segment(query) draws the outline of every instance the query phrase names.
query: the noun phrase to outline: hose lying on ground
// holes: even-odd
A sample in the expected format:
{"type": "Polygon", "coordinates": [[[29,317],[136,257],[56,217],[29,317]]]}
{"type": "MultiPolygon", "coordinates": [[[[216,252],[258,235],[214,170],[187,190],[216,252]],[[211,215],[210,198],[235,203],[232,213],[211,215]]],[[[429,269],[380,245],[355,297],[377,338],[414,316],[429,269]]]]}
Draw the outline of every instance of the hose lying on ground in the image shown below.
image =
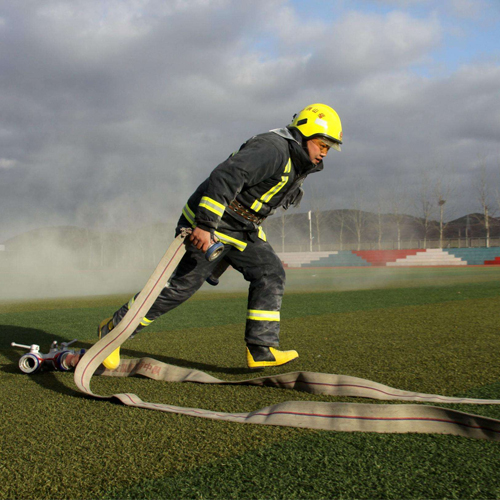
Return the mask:
{"type": "Polygon", "coordinates": [[[106,396],[94,394],[90,388],[91,378],[98,368],[101,375],[118,377],[141,375],[157,380],[172,382],[188,382],[220,384],[271,386],[333,396],[361,397],[382,400],[466,404],[500,404],[500,400],[491,400],[449,397],[399,390],[374,382],[350,376],[308,372],[297,372],[267,376],[241,381],[223,381],[201,371],[183,368],[160,362],[151,358],[131,359],[122,359],[118,368],[112,371],[99,369],[102,361],[129,338],[152,305],[185,253],[184,240],[188,234],[182,233],[172,243],[133,305],[119,324],[108,334],[91,347],[80,360],[75,370],[75,382],[80,391],[101,399],[117,398],[125,405],[193,416],[234,422],[297,427],[339,431],[353,431],[387,433],[429,433],[450,434],[486,440],[500,441],[500,420],[480,416],[440,407],[417,404],[377,404],[292,401],[281,403],[247,413],[226,413],[207,410],[144,402],[137,395],[126,393],[106,396]]]}

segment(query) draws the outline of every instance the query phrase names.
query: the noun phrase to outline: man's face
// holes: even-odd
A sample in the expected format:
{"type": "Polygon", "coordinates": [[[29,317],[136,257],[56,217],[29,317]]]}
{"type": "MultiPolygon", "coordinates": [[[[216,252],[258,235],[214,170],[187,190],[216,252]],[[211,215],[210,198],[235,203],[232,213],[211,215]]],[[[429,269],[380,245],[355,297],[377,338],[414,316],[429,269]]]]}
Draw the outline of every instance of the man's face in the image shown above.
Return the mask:
{"type": "Polygon", "coordinates": [[[311,162],[317,165],[326,157],[330,148],[328,145],[319,138],[315,138],[307,141],[307,148],[311,162]]]}

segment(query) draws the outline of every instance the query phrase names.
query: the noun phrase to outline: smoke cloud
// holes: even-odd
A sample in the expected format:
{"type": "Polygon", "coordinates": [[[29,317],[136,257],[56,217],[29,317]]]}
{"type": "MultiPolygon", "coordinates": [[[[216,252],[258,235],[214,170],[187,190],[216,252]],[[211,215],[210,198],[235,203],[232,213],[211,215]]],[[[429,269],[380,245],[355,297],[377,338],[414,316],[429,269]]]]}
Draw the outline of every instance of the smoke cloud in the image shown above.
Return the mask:
{"type": "MultiPolygon", "coordinates": [[[[258,0],[247,2],[229,0],[145,1],[49,0],[42,2],[3,2],[0,7],[0,41],[5,49],[0,55],[0,105],[3,113],[0,128],[0,241],[8,251],[14,237],[39,228],[77,227],[83,230],[130,234],[157,224],[174,225],[188,196],[210,171],[252,135],[290,123],[292,115],[311,102],[326,102],[338,111],[344,126],[343,153],[332,152],[326,160],[325,171],[308,179],[302,211],[312,208],[311,189],[322,190],[326,209],[352,208],[353,191],[359,182],[365,183],[364,209],[374,211],[380,199],[389,199],[394,190],[414,189],[427,172],[435,185],[441,182],[456,186],[456,195],[447,202],[450,217],[479,211],[475,185],[482,168],[488,173],[491,187],[497,186],[500,161],[498,91],[500,76],[497,37],[486,38],[500,17],[499,5],[492,1],[449,0],[442,2],[389,1],[328,2],[328,6],[297,0],[258,0]],[[486,48],[473,47],[476,39],[486,48]]],[[[72,284],[86,281],[82,277],[69,280],[72,284]]],[[[61,254],[61,264],[73,257],[61,254]]],[[[29,269],[29,259],[19,270],[29,269]]],[[[407,209],[418,216],[414,206],[407,209]]]]}

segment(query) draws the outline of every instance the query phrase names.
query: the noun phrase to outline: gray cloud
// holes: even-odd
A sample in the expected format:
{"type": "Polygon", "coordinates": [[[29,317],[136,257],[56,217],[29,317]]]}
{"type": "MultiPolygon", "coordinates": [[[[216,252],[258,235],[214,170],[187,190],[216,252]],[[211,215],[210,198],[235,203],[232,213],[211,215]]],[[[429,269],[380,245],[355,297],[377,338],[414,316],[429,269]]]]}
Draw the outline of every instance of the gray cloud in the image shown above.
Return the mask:
{"type": "MultiPolygon", "coordinates": [[[[498,62],[471,64],[443,77],[423,76],[411,68],[430,61],[432,51],[443,43],[443,28],[439,17],[415,18],[403,10],[384,15],[352,12],[331,20],[319,18],[309,21],[298,16],[290,2],[262,0],[253,1],[207,0],[164,2],[63,0],[40,2],[3,2],[1,9],[0,41],[5,48],[0,57],[0,105],[3,113],[0,128],[0,210],[2,214],[0,242],[13,235],[40,226],[62,224],[123,227],[176,219],[188,195],[209,172],[252,134],[287,124],[296,111],[313,101],[325,101],[337,109],[343,121],[345,144],[342,154],[331,154],[325,172],[310,180],[335,194],[337,208],[350,203],[347,188],[355,177],[370,182],[370,200],[374,201],[395,177],[413,185],[422,170],[436,171],[436,164],[444,165],[461,184],[471,184],[481,151],[491,171],[498,167],[499,110],[496,101],[500,79],[498,62]]],[[[473,210],[474,201],[471,195],[462,198],[462,211],[473,210]]],[[[454,2],[464,11],[467,2],[454,2]]]]}

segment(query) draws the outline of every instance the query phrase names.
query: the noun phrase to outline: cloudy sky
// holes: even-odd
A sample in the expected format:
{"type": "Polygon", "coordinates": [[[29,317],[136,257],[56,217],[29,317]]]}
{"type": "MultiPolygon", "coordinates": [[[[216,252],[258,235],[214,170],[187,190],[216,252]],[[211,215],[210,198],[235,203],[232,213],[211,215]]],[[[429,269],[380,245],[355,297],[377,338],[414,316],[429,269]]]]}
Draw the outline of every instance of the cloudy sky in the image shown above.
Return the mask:
{"type": "Polygon", "coordinates": [[[349,208],[361,192],[365,209],[373,209],[378,200],[388,201],[396,193],[404,193],[407,200],[423,179],[447,189],[452,185],[454,195],[448,194],[450,217],[480,210],[475,187],[482,171],[486,172],[492,199],[500,171],[500,7],[498,0],[43,0],[1,0],[0,5],[0,113],[0,243],[17,234],[38,227],[60,225],[124,228],[175,220],[190,193],[214,168],[251,135],[288,124],[293,114],[312,102],[325,102],[337,110],[345,127],[343,152],[331,152],[325,163],[325,171],[310,178],[301,210],[311,207],[311,200],[320,200],[325,208],[349,208]]]}

